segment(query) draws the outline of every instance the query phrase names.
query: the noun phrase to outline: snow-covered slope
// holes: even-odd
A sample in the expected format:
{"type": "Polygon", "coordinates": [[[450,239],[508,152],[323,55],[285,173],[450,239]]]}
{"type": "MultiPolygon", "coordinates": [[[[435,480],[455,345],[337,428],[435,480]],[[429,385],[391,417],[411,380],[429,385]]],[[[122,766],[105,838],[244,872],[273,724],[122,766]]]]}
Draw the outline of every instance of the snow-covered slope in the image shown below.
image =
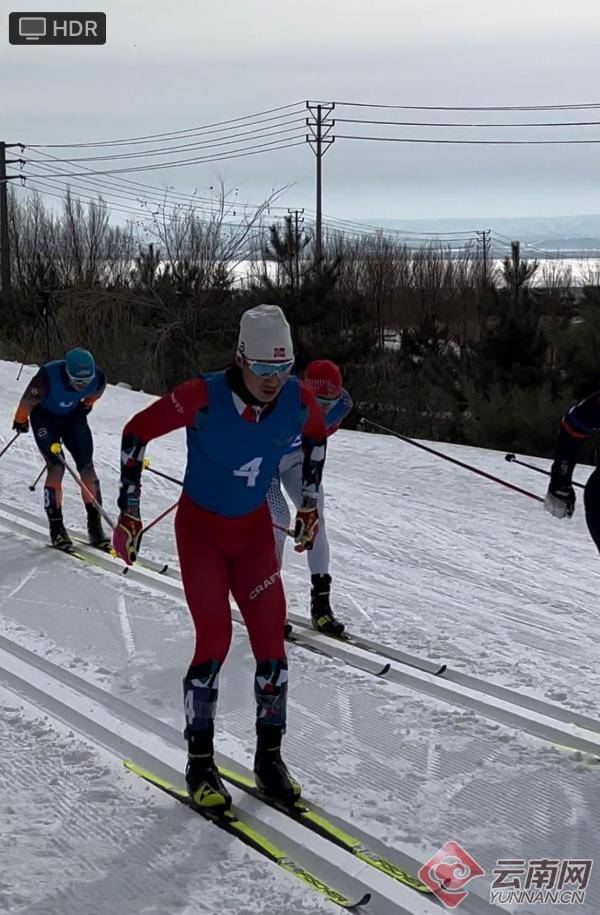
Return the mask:
{"type": "MultiPolygon", "coordinates": [[[[558,706],[600,719],[598,660],[600,565],[580,508],[572,522],[555,522],[532,500],[477,477],[393,438],[341,431],[331,440],[325,476],[336,610],[352,631],[558,706]]],[[[421,862],[450,838],[461,842],[488,872],[472,884],[473,894],[488,899],[491,869],[498,858],[595,858],[600,830],[599,773],[592,760],[472,708],[359,672],[342,663],[290,646],[290,721],[285,756],[304,784],[305,794],[390,847],[421,862]]],[[[0,910],[35,915],[220,913],[244,915],[334,912],[335,908],[295,880],[123,771],[114,754],[19,688],[4,669],[0,651],[0,910]]],[[[39,543],[3,529],[0,559],[0,634],[167,724],[182,728],[181,679],[192,651],[192,629],[183,602],[174,596],[56,554],[39,543]]],[[[222,679],[217,744],[224,751],[251,766],[253,746],[252,661],[245,633],[238,625],[222,679]]],[[[106,507],[113,512],[117,487],[120,431],[126,419],[152,398],[112,386],[90,417],[106,507]]],[[[28,491],[42,463],[31,436],[23,436],[0,461],[0,503],[43,517],[40,491],[28,491]]],[[[542,494],[544,479],[504,461],[504,454],[443,444],[439,450],[542,494]]],[[[16,381],[17,364],[0,363],[0,436],[8,441],[14,406],[33,368],[16,381]]],[[[304,558],[288,551],[284,580],[291,611],[306,615],[310,582],[304,558]]],[[[154,467],[180,478],[185,465],[184,433],[175,433],[150,445],[148,453],[154,467]]],[[[151,519],[175,500],[178,488],[147,473],[143,498],[144,519],[151,519]]],[[[170,518],[153,529],[144,542],[144,555],[177,564],[170,518]]],[[[73,483],[65,479],[65,515],[70,525],[83,528],[83,509],[73,483]]],[[[580,912],[598,912],[600,893],[593,880],[580,912]]],[[[420,899],[414,894],[414,908],[389,907],[374,899],[373,912],[419,911],[420,899]]],[[[180,748],[172,764],[184,764],[180,748]]]]}

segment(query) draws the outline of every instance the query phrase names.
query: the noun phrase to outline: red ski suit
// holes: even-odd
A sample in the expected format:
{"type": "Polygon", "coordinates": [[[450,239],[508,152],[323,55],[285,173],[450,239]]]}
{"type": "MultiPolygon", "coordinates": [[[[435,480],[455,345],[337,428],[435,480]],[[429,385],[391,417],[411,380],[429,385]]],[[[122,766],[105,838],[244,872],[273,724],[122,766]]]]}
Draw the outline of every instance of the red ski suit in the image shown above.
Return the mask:
{"type": "MultiPolygon", "coordinates": [[[[257,663],[269,660],[285,661],[284,637],[285,599],[276,558],[271,516],[265,500],[255,510],[237,517],[218,514],[199,505],[183,492],[175,518],[175,531],[185,593],[196,631],[196,646],[191,666],[196,669],[212,663],[217,673],[229,649],[232,629],[229,596],[231,591],[243,616],[257,663]]],[[[207,381],[201,377],[182,384],[131,419],[123,431],[123,486],[139,477],[145,445],[155,438],[182,427],[196,428],[198,414],[211,409],[207,381]]],[[[323,417],[312,391],[299,382],[303,419],[293,433],[301,434],[305,453],[305,484],[318,490],[324,459],[325,428],[323,417]]],[[[249,406],[237,393],[230,391],[237,412],[228,414],[223,421],[231,424],[256,423],[267,419],[275,404],[249,406]]],[[[235,389],[239,391],[239,377],[235,389]]]]}

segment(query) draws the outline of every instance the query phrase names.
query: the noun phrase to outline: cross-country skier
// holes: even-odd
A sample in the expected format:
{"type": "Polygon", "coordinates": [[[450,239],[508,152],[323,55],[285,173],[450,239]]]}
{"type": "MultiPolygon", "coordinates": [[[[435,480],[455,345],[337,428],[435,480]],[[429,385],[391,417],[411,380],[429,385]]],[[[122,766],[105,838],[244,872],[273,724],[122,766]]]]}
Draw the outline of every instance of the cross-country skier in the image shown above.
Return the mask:
{"type": "MultiPolygon", "coordinates": [[[[312,550],[307,553],[308,563],[311,574],[311,601],[310,608],[313,625],[316,629],[338,636],[342,635],[345,626],[335,617],[330,604],[331,578],[329,571],[329,547],[324,514],[324,489],[321,485],[318,504],[319,516],[319,527],[312,550]]],[[[282,459],[267,494],[267,499],[273,520],[277,526],[274,530],[278,561],[281,568],[286,538],[285,530],[291,524],[288,504],[282,491],[283,487],[297,509],[301,505],[303,454],[299,436],[290,450],[282,459]]],[[[352,408],[352,401],[348,392],[343,388],[340,368],[331,360],[315,360],[308,365],[303,380],[314,392],[324,417],[328,437],[336,432],[342,421],[352,408]]]]}
{"type": "MultiPolygon", "coordinates": [[[[572,517],[575,509],[576,496],[572,483],[572,474],[584,441],[590,435],[600,433],[600,391],[593,394],[568,410],[562,420],[555,450],[555,457],[551,470],[551,477],[545,500],[545,509],[558,518],[572,517]]],[[[584,492],[585,517],[589,531],[600,552],[600,468],[597,467],[588,479],[584,492]]]]}
{"type": "Polygon", "coordinates": [[[46,461],[47,473],[44,489],[44,505],[48,518],[52,545],[63,550],[72,548],[72,542],[64,526],[62,511],[62,483],[64,467],[59,457],[51,451],[52,444],[63,443],[73,457],[84,486],[82,494],[87,514],[87,527],[90,543],[99,546],[108,546],[109,541],[102,527],[100,512],[90,499],[90,493],[101,505],[101,491],[93,460],[93,438],[88,422],[88,415],[105,390],[106,380],[104,371],[96,365],[92,354],[85,349],[77,348],[68,352],[65,358],[45,363],[29,383],[18,405],[12,428],[21,433],[28,433],[30,424],[38,447],[46,461]]]}
{"type": "Polygon", "coordinates": [[[120,514],[112,541],[117,552],[128,564],[134,562],[139,548],[141,471],[145,448],[150,440],[184,426],[187,431],[187,464],[182,494],[175,519],[175,532],[185,593],[196,631],[196,650],[183,683],[188,753],[186,780],[191,800],[200,807],[227,807],[232,800],[220,778],[213,757],[214,719],[218,694],[219,673],[229,649],[232,628],[229,596],[230,590],[242,613],[256,662],[254,687],[257,706],[257,743],[254,769],[258,787],[270,794],[289,801],[301,792],[281,758],[281,739],[285,730],[288,671],[284,645],[285,599],[276,557],[272,523],[265,495],[283,454],[298,436],[302,437],[303,459],[302,498],[296,517],[295,538],[298,551],[311,548],[318,525],[317,501],[326,448],[325,424],[312,391],[291,374],[294,358],[290,328],[280,307],[262,304],[242,314],[235,364],[224,371],[206,374],[183,383],[129,421],[123,430],[120,514]]]}

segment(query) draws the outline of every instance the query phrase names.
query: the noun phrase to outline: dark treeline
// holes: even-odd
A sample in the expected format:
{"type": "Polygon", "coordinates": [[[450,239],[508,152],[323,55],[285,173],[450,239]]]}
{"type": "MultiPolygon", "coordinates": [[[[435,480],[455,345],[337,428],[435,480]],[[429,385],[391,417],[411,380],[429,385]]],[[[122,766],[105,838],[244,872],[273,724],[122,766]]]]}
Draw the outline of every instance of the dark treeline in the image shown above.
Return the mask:
{"type": "MultiPolygon", "coordinates": [[[[590,262],[582,287],[574,291],[569,270],[559,264],[543,271],[536,262],[522,260],[515,249],[500,268],[484,263],[474,247],[455,253],[433,244],[415,251],[386,236],[350,236],[338,233],[326,237],[322,261],[316,263],[312,238],[289,219],[272,226],[266,218],[269,203],[241,216],[228,202],[223,189],[211,211],[164,205],[142,225],[115,226],[103,201],[86,205],[68,195],[60,212],[49,210],[37,196],[21,198],[13,191],[9,200],[12,294],[2,296],[1,356],[22,360],[44,304],[51,306],[50,353],[53,359],[75,344],[90,348],[112,379],[158,394],[194,373],[223,367],[232,358],[240,313],[261,301],[280,304],[293,327],[300,369],[311,359],[324,356],[339,361],[356,405],[349,426],[363,414],[410,436],[457,442],[549,456],[564,407],[600,387],[600,266],[590,262]]],[[[37,363],[46,359],[46,338],[40,323],[27,359],[37,363]]]]}

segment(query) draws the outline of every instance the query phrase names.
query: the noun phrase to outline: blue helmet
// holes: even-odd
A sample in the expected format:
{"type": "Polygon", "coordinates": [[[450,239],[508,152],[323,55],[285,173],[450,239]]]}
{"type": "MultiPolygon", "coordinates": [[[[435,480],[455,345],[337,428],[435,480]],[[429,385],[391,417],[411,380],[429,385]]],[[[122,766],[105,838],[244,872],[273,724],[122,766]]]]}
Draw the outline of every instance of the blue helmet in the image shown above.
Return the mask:
{"type": "Polygon", "coordinates": [[[71,384],[77,387],[81,387],[88,384],[94,379],[96,372],[96,368],[94,359],[91,353],[87,350],[80,348],[75,348],[67,353],[65,359],[65,369],[71,384]]]}

